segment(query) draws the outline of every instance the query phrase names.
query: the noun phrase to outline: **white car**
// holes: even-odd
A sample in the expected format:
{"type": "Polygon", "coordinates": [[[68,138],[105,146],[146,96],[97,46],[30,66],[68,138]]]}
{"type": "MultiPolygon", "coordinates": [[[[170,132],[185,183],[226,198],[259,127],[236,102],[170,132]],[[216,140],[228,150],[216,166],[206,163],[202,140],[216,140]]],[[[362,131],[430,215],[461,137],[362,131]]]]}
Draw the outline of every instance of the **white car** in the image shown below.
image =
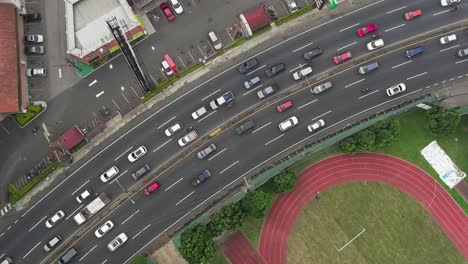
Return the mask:
{"type": "Polygon", "coordinates": [[[167,74],[166,75],[170,76],[173,75],[174,72],[173,72],[168,63],[166,60],[163,60],[161,63],[162,66],[161,71],[162,71],[167,74]]]}
{"type": "Polygon", "coordinates": [[[101,238],[102,237],[111,230],[114,226],[113,222],[109,220],[107,221],[95,231],[95,235],[97,238],[101,238]]]}
{"type": "Polygon", "coordinates": [[[297,81],[298,80],[302,79],[306,77],[312,73],[312,67],[307,67],[293,73],[293,79],[297,81]]]}
{"type": "Polygon", "coordinates": [[[51,228],[57,224],[65,215],[65,213],[61,210],[58,211],[48,219],[46,220],[45,225],[47,228],[51,228]]]}
{"type": "Polygon", "coordinates": [[[119,169],[115,166],[113,166],[105,172],[100,176],[101,181],[105,183],[109,181],[110,179],[114,177],[119,173],[119,169]]]}
{"type": "Polygon", "coordinates": [[[47,75],[47,70],[44,68],[31,68],[27,69],[27,73],[26,71],[28,77],[46,77],[47,75]]]}
{"type": "Polygon", "coordinates": [[[215,32],[212,31],[208,33],[209,38],[212,44],[214,49],[217,50],[217,51],[222,49],[223,47],[223,45],[219,38],[215,32]]]}
{"type": "Polygon", "coordinates": [[[447,6],[457,4],[461,2],[461,0],[442,0],[440,2],[442,7],[443,6],[447,6]]]}
{"type": "Polygon", "coordinates": [[[131,152],[128,156],[128,159],[130,162],[134,162],[140,158],[147,153],[147,149],[143,146],[140,146],[135,150],[131,152]]]}
{"type": "Polygon", "coordinates": [[[170,0],[172,7],[174,10],[176,14],[182,14],[184,10],[182,6],[178,0],[170,0]]]}
{"type": "Polygon", "coordinates": [[[313,132],[314,132],[324,126],[325,126],[325,124],[324,120],[321,119],[307,126],[307,130],[312,133],[313,132]]]}
{"type": "Polygon", "coordinates": [[[380,48],[384,46],[384,42],[383,39],[379,39],[372,41],[368,43],[367,44],[367,49],[370,51],[380,48]]]}
{"type": "Polygon", "coordinates": [[[387,89],[386,91],[388,96],[392,96],[403,92],[406,90],[406,85],[404,83],[400,83],[387,89]]]}
{"type": "Polygon", "coordinates": [[[76,197],[76,201],[81,204],[81,203],[89,197],[90,197],[91,193],[89,190],[86,190],[81,193],[81,194],[76,197]]]}
{"type": "Polygon", "coordinates": [[[121,233],[108,244],[108,249],[112,252],[114,251],[124,244],[128,239],[128,238],[125,233],[121,233]]]}
{"type": "Polygon", "coordinates": [[[444,36],[440,38],[440,44],[445,45],[445,44],[449,44],[451,42],[456,41],[456,39],[457,39],[455,34],[451,34],[451,35],[444,36]]]}
{"type": "Polygon", "coordinates": [[[183,127],[182,123],[179,122],[171,126],[165,130],[165,134],[167,137],[171,137],[172,136],[181,130],[183,127]]]}
{"type": "Polygon", "coordinates": [[[202,107],[200,108],[194,112],[192,113],[192,117],[195,121],[196,120],[207,113],[207,111],[205,107],[202,107]]]}
{"type": "Polygon", "coordinates": [[[281,131],[285,131],[293,127],[298,124],[298,120],[297,117],[293,116],[284,121],[279,124],[279,128],[281,131]]]}

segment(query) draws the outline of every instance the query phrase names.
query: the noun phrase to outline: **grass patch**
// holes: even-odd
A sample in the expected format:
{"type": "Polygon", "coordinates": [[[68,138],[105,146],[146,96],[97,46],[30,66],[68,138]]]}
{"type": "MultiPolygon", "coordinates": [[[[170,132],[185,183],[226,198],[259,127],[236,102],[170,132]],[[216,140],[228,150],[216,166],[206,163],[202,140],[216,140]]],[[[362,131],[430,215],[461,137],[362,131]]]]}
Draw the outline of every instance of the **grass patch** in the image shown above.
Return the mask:
{"type": "Polygon", "coordinates": [[[53,171],[61,165],[58,161],[53,163],[31,181],[19,190],[17,190],[15,186],[12,184],[9,185],[9,190],[10,196],[9,194],[10,202],[11,204],[15,204],[17,202],[23,197],[38,184],[45,178],[53,171]]]}
{"type": "Polygon", "coordinates": [[[223,253],[219,248],[220,247],[216,247],[216,252],[214,256],[206,262],[208,263],[206,264],[230,264],[230,263],[226,258],[223,253]]]}
{"type": "Polygon", "coordinates": [[[87,140],[83,139],[80,143],[71,149],[70,151],[72,154],[75,153],[85,146],[88,142],[87,140]]]}
{"type": "Polygon", "coordinates": [[[314,9],[315,8],[315,4],[310,4],[312,5],[307,5],[307,6],[298,10],[298,11],[282,17],[277,20],[276,20],[275,24],[278,26],[285,23],[310,11],[314,9]]]}
{"type": "Polygon", "coordinates": [[[410,263],[414,264],[437,263],[453,264],[458,263],[464,263],[464,258],[428,213],[411,197],[388,185],[372,182],[356,182],[337,186],[321,195],[320,201],[311,203],[306,207],[293,226],[288,242],[288,263],[338,263],[342,264],[361,263],[410,263]],[[339,253],[335,247],[340,248],[361,231],[361,225],[367,230],[339,253]]]}
{"type": "Polygon", "coordinates": [[[253,38],[258,36],[270,30],[271,30],[272,27],[271,24],[269,24],[260,29],[254,32],[250,38],[253,38]]]}
{"type": "Polygon", "coordinates": [[[145,28],[145,26],[143,21],[139,15],[138,14],[134,14],[139,23],[144,30],[145,28]]]}
{"type": "Polygon", "coordinates": [[[163,82],[158,86],[150,92],[144,96],[141,100],[142,104],[146,102],[159,93],[170,85],[174,83],[178,80],[182,78],[192,72],[203,66],[202,62],[191,66],[184,71],[173,77],[163,82]]]}
{"type": "Polygon", "coordinates": [[[27,113],[15,114],[15,119],[18,124],[22,127],[23,127],[27,124],[44,110],[42,106],[43,105],[28,105],[27,108],[27,113]]]}
{"type": "MultiPolygon", "coordinates": [[[[244,225],[240,229],[246,236],[251,242],[254,247],[258,249],[259,238],[262,226],[265,219],[266,218],[255,218],[251,216],[248,216],[244,225]]],[[[272,199],[268,205],[267,213],[269,211],[271,207],[277,196],[278,195],[272,195],[272,199]]]]}

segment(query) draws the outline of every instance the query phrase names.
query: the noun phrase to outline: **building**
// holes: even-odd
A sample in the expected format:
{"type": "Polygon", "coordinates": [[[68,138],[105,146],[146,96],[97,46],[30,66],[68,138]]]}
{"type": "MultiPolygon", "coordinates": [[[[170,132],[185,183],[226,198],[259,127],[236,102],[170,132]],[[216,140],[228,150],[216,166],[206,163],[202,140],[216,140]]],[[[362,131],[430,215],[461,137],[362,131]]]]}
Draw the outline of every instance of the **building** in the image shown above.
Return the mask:
{"type": "Polygon", "coordinates": [[[140,38],[146,34],[143,28],[126,0],[64,0],[65,4],[67,43],[67,53],[76,59],[84,63],[89,64],[100,60],[119,50],[119,46],[108,27],[106,20],[115,17],[119,22],[119,24],[128,39],[133,40],[140,38]]]}
{"type": "Polygon", "coordinates": [[[260,29],[272,23],[272,20],[268,14],[266,10],[264,5],[262,5],[243,13],[238,16],[239,23],[245,35],[248,37],[252,36],[255,31],[260,29]]]}

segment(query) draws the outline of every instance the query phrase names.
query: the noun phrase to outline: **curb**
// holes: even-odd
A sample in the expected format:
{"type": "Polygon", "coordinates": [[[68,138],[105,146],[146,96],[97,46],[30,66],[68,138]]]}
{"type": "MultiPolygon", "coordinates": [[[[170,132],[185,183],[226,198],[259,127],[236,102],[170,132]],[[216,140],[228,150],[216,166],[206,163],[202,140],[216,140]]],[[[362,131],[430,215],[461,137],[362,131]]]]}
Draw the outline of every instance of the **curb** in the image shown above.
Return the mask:
{"type": "Polygon", "coordinates": [[[29,121],[22,126],[15,120],[15,123],[19,126],[17,127],[23,128],[30,124],[33,121],[47,110],[47,103],[44,101],[31,101],[30,104],[33,105],[41,105],[43,108],[44,109],[29,121]]]}

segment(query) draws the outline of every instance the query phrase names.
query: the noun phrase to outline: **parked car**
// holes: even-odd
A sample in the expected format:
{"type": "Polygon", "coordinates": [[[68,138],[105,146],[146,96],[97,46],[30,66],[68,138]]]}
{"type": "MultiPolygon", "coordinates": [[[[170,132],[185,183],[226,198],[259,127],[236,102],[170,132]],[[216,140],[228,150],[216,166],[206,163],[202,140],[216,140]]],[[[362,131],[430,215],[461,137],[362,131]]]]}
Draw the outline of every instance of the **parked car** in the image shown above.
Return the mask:
{"type": "Polygon", "coordinates": [[[304,59],[308,62],[311,62],[312,59],[322,54],[322,49],[319,47],[317,47],[313,49],[308,51],[303,55],[304,59]]]}
{"type": "Polygon", "coordinates": [[[358,72],[359,74],[363,75],[373,71],[377,70],[379,66],[378,62],[373,62],[366,65],[362,65],[364,66],[359,67],[358,72]]]}
{"type": "Polygon", "coordinates": [[[45,252],[49,252],[50,251],[54,248],[62,241],[62,237],[59,235],[57,235],[52,238],[46,243],[44,244],[43,248],[45,252]]]}
{"type": "Polygon", "coordinates": [[[170,137],[179,132],[183,127],[182,123],[179,122],[172,125],[165,130],[165,135],[168,137],[170,137]]]}
{"type": "Polygon", "coordinates": [[[24,40],[27,43],[43,43],[44,39],[43,35],[33,34],[35,35],[25,35],[24,40]]]}
{"type": "Polygon", "coordinates": [[[321,119],[307,126],[307,130],[311,133],[316,131],[324,126],[325,126],[325,122],[321,119]]]}
{"type": "Polygon", "coordinates": [[[119,173],[119,169],[115,166],[113,166],[105,172],[100,176],[101,181],[105,183],[109,181],[110,179],[114,177],[119,173]]]}
{"type": "Polygon", "coordinates": [[[261,99],[265,98],[276,92],[277,89],[275,85],[271,85],[267,87],[262,89],[259,91],[257,93],[258,98],[261,99]]]}
{"type": "Polygon", "coordinates": [[[30,47],[25,47],[25,53],[28,55],[41,55],[45,53],[45,51],[44,46],[28,46],[30,47]]]}
{"type": "Polygon", "coordinates": [[[46,77],[47,75],[47,70],[44,68],[31,68],[27,69],[26,73],[28,77],[46,77]]]}
{"type": "Polygon", "coordinates": [[[367,44],[367,49],[370,51],[378,49],[384,46],[384,42],[383,39],[379,39],[372,41],[368,43],[367,44]]]}
{"type": "Polygon", "coordinates": [[[457,56],[461,58],[468,56],[468,48],[464,48],[466,49],[462,49],[457,52],[457,56]]]}
{"type": "Polygon", "coordinates": [[[412,19],[422,15],[422,11],[421,9],[418,9],[405,13],[405,15],[404,15],[406,20],[412,20],[412,19]]]}
{"type": "Polygon", "coordinates": [[[147,150],[145,146],[140,146],[135,150],[131,152],[128,156],[128,160],[131,162],[134,162],[140,158],[147,153],[147,150]]]}
{"type": "Polygon", "coordinates": [[[449,34],[451,35],[447,35],[440,38],[440,44],[444,45],[447,44],[448,44],[457,40],[457,38],[455,34],[449,34]]]}
{"type": "Polygon", "coordinates": [[[84,201],[91,196],[91,192],[88,190],[86,190],[81,193],[81,194],[76,197],[76,201],[81,204],[84,201]]]}
{"type": "Polygon", "coordinates": [[[266,73],[267,77],[272,77],[285,70],[286,66],[284,63],[279,63],[266,70],[266,73]]]}
{"type": "Polygon", "coordinates": [[[121,233],[108,244],[108,249],[112,252],[116,250],[124,244],[128,239],[127,235],[125,233],[121,233]]]}
{"type": "Polygon", "coordinates": [[[388,96],[393,96],[400,93],[404,92],[406,89],[406,85],[404,83],[400,83],[400,84],[395,85],[391,87],[386,90],[388,96]]]}
{"type": "Polygon", "coordinates": [[[425,49],[423,48],[425,47],[419,46],[417,47],[416,47],[412,49],[406,51],[405,54],[407,58],[411,58],[417,55],[419,55],[423,53],[425,49]]]}
{"type": "Polygon", "coordinates": [[[39,13],[30,13],[25,15],[24,14],[24,19],[26,23],[30,23],[37,22],[41,21],[41,14],[39,13]]]}
{"type": "Polygon", "coordinates": [[[223,47],[223,45],[218,36],[215,32],[212,31],[208,33],[209,38],[212,44],[214,49],[217,51],[221,50],[223,47]]]}
{"type": "Polygon", "coordinates": [[[95,235],[97,238],[101,238],[102,237],[106,234],[114,227],[114,223],[110,220],[108,220],[95,231],[95,235]]]}
{"type": "Polygon", "coordinates": [[[61,210],[60,210],[46,220],[45,225],[49,229],[55,226],[65,215],[65,213],[61,210]]]}
{"type": "Polygon", "coordinates": [[[293,13],[299,10],[299,9],[295,1],[296,0],[284,0],[285,3],[288,8],[288,11],[291,13],[293,13]]]}
{"type": "Polygon", "coordinates": [[[145,164],[145,165],[135,172],[131,174],[132,178],[136,181],[137,180],[148,172],[150,171],[151,167],[147,164],[145,164]]]}
{"type": "Polygon", "coordinates": [[[333,57],[333,62],[337,65],[343,62],[352,58],[352,53],[350,52],[345,52],[345,53],[333,57]]]}
{"type": "Polygon", "coordinates": [[[235,131],[237,135],[240,135],[251,129],[253,129],[255,126],[255,122],[252,120],[247,120],[246,122],[241,125],[237,127],[236,127],[235,131]]]}
{"type": "Polygon", "coordinates": [[[174,72],[173,72],[168,63],[166,60],[163,60],[161,63],[162,67],[161,69],[165,74],[169,76],[173,75],[174,72]]]}
{"type": "Polygon", "coordinates": [[[173,10],[174,8],[175,13],[179,15],[180,14],[182,14],[184,10],[182,6],[178,0],[170,0],[173,10]]]}
{"type": "Polygon", "coordinates": [[[239,68],[239,72],[242,74],[245,74],[254,68],[258,66],[258,60],[255,58],[253,58],[241,64],[239,68]]]}
{"type": "Polygon", "coordinates": [[[160,187],[159,183],[156,181],[153,182],[144,189],[144,191],[145,195],[149,196],[150,195],[160,187]]]}
{"type": "Polygon", "coordinates": [[[440,2],[442,7],[447,6],[458,4],[462,1],[460,0],[441,0],[440,2]]]}
{"type": "Polygon", "coordinates": [[[169,22],[174,20],[175,18],[175,16],[169,6],[167,2],[163,2],[160,4],[160,8],[162,12],[166,18],[169,22]]]}
{"type": "Polygon", "coordinates": [[[293,105],[292,101],[289,100],[281,104],[276,106],[277,111],[281,113],[282,112],[292,107],[293,105]]]}
{"type": "Polygon", "coordinates": [[[200,159],[204,159],[212,153],[217,149],[215,144],[211,143],[209,146],[202,150],[197,153],[197,157],[200,159]]]}
{"type": "Polygon", "coordinates": [[[297,71],[292,74],[294,80],[300,80],[307,77],[308,75],[312,74],[312,67],[307,67],[302,69],[298,71],[297,71]]]}
{"type": "Polygon", "coordinates": [[[207,180],[211,175],[209,171],[207,170],[203,170],[192,182],[192,186],[195,187],[196,187],[207,180]]]}
{"type": "Polygon", "coordinates": [[[256,76],[251,79],[244,82],[244,87],[247,89],[249,89],[257,85],[261,82],[261,80],[260,76],[256,76]]]}
{"type": "Polygon", "coordinates": [[[298,120],[296,116],[293,116],[285,120],[279,124],[279,129],[284,132],[298,124],[298,120]]]}
{"type": "Polygon", "coordinates": [[[359,28],[357,32],[360,37],[362,37],[368,34],[369,33],[373,32],[378,30],[378,27],[376,23],[373,23],[366,26],[367,27],[359,28]]]}

